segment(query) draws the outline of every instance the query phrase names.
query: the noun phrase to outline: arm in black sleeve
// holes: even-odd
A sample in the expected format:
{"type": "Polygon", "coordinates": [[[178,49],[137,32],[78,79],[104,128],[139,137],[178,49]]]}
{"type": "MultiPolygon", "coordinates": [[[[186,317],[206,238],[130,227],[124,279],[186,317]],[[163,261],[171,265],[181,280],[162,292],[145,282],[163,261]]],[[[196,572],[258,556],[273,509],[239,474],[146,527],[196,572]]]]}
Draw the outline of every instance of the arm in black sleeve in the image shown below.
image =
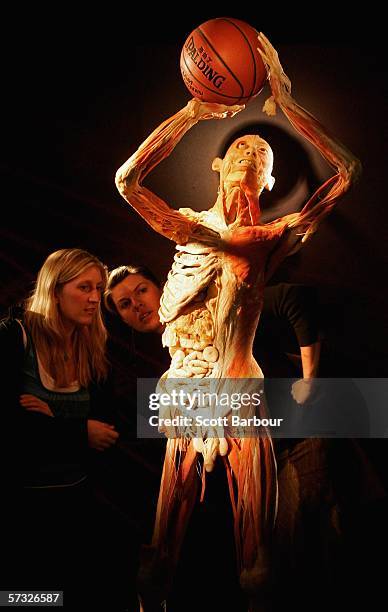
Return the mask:
{"type": "Polygon", "coordinates": [[[283,283],[278,285],[266,288],[265,297],[265,307],[271,310],[279,317],[286,318],[294,330],[300,347],[311,345],[319,341],[319,330],[317,318],[317,306],[314,288],[283,283]]]}

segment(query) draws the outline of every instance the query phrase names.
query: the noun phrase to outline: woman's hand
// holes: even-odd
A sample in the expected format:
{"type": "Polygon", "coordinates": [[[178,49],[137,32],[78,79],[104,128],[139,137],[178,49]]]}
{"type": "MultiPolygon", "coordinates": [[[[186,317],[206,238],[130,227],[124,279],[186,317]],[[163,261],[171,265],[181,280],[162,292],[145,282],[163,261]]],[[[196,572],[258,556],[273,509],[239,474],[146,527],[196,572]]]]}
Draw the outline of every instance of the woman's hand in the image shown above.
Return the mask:
{"type": "Polygon", "coordinates": [[[29,394],[24,394],[20,396],[20,402],[21,406],[30,411],[35,411],[40,412],[48,416],[52,417],[54,416],[48,404],[39,398],[33,395],[29,394]]]}
{"type": "Polygon", "coordinates": [[[88,442],[90,447],[96,450],[101,451],[106,449],[115,444],[119,435],[115,430],[113,425],[108,424],[97,420],[92,419],[88,419],[87,425],[88,431],[88,442]]]}
{"type": "Polygon", "coordinates": [[[221,119],[233,116],[245,109],[245,105],[238,105],[228,106],[223,104],[203,102],[195,98],[194,98],[188,103],[187,107],[192,115],[199,120],[204,120],[216,118],[217,119],[221,119]]]}
{"type": "Polygon", "coordinates": [[[300,379],[293,383],[292,387],[291,394],[293,398],[299,405],[303,405],[309,400],[311,400],[315,393],[316,387],[314,378],[304,378],[300,379]]]}

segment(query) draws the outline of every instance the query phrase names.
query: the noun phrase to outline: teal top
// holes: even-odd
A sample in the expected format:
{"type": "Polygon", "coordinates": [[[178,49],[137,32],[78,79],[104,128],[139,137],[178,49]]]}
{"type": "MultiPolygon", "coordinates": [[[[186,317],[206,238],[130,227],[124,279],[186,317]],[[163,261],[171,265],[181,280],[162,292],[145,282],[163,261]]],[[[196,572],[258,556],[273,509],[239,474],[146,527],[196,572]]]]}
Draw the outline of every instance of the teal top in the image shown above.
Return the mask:
{"type": "Polygon", "coordinates": [[[88,390],[82,387],[75,391],[66,391],[60,392],[47,389],[43,384],[40,375],[36,350],[30,335],[26,329],[27,339],[27,348],[26,346],[23,368],[22,393],[35,395],[48,404],[55,417],[74,418],[87,417],[90,410],[90,400],[88,390]]]}
{"type": "Polygon", "coordinates": [[[54,416],[38,415],[44,419],[56,419],[56,433],[62,431],[63,435],[56,436],[54,440],[44,439],[44,444],[36,446],[32,457],[30,457],[26,477],[25,486],[32,488],[67,487],[77,485],[87,478],[85,461],[87,446],[87,438],[85,437],[85,449],[80,451],[79,444],[73,443],[67,424],[75,423],[70,429],[79,431],[80,439],[86,430],[85,425],[90,409],[90,398],[88,389],[82,387],[77,390],[60,392],[46,388],[42,383],[35,346],[29,333],[26,329],[27,345],[25,349],[22,376],[21,394],[33,394],[48,404],[54,416]]]}

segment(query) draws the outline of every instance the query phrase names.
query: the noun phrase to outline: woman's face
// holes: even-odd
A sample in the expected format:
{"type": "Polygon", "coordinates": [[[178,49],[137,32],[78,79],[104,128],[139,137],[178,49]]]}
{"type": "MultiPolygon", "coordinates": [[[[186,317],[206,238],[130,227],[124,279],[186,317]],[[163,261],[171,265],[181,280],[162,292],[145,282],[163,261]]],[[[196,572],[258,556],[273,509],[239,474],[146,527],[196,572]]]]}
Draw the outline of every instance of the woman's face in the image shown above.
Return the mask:
{"type": "Polygon", "coordinates": [[[160,322],[158,312],[160,303],[161,291],[153,282],[147,279],[140,274],[131,274],[111,290],[111,296],[119,315],[124,322],[131,327],[140,332],[153,332],[162,333],[163,327],[160,322]]]}
{"type": "Polygon", "coordinates": [[[78,325],[90,325],[98,311],[104,284],[101,272],[97,266],[91,266],[84,272],[80,274],[72,280],[65,284],[58,290],[56,295],[59,309],[63,322],[69,329],[78,325]]]}

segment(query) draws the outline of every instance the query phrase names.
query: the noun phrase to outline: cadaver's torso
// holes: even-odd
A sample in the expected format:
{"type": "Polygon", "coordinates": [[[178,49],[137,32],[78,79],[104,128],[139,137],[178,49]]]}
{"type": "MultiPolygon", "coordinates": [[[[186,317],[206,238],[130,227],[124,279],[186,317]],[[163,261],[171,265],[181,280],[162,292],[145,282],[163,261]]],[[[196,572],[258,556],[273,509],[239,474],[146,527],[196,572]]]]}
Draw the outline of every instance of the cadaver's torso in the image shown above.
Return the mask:
{"type": "Polygon", "coordinates": [[[264,278],[264,268],[268,253],[279,236],[268,237],[263,228],[259,240],[252,227],[217,235],[213,240],[190,242],[184,246],[178,245],[173,265],[163,291],[160,312],[161,320],[167,324],[162,341],[169,349],[172,359],[168,378],[206,377],[217,378],[241,378],[262,377],[262,372],[252,356],[252,345],[263,302],[264,278]]]}

